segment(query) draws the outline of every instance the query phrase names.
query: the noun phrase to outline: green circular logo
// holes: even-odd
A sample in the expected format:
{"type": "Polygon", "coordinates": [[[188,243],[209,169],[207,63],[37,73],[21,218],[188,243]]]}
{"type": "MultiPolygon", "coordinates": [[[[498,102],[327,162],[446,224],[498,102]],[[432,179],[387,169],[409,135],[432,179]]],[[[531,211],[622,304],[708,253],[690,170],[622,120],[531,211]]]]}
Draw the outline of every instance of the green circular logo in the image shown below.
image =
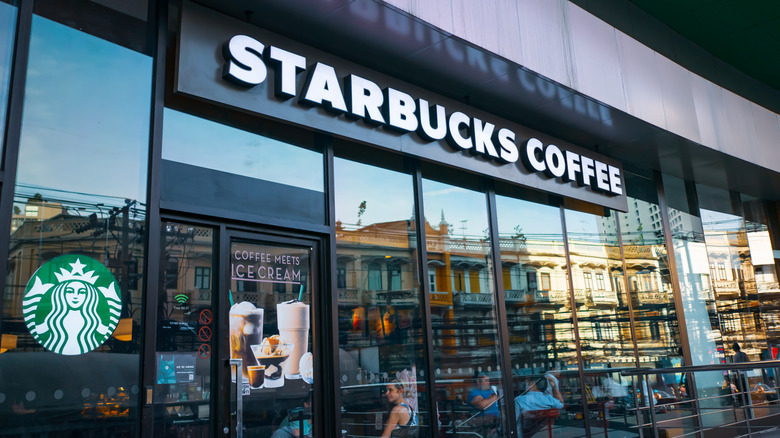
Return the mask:
{"type": "Polygon", "coordinates": [[[92,258],[82,255],[64,255],[53,259],[42,266],[34,273],[26,287],[23,303],[23,316],[28,329],[37,342],[50,351],[65,355],[75,355],[87,353],[102,345],[112,334],[118,323],[122,305],[116,279],[108,268],[92,258]]]}

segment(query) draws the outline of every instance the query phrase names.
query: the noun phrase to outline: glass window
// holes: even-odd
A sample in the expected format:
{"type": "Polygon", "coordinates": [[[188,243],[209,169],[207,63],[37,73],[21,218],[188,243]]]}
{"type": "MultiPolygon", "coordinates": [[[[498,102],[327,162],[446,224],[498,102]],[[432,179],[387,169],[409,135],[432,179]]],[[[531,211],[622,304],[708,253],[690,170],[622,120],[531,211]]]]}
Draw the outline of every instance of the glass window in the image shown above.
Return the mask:
{"type": "Polygon", "coordinates": [[[498,401],[503,392],[500,388],[502,375],[500,367],[491,255],[485,194],[431,180],[423,179],[423,190],[426,224],[426,243],[429,267],[436,270],[438,289],[430,294],[433,344],[441,346],[434,351],[436,393],[441,429],[460,436],[507,436],[500,426],[506,411],[506,402],[498,401]]]}
{"type": "Polygon", "coordinates": [[[502,196],[496,197],[502,266],[509,271],[510,282],[504,282],[512,377],[515,399],[514,404],[519,436],[533,436],[538,422],[536,418],[544,407],[551,409],[561,409],[554,418],[555,428],[559,428],[564,423],[572,424],[573,433],[584,433],[583,421],[574,421],[578,414],[582,418],[579,385],[577,377],[577,361],[566,273],[566,262],[560,208],[502,196]],[[532,403],[539,396],[540,385],[544,386],[541,406],[532,403]],[[563,411],[557,403],[564,403],[572,407],[570,412],[563,411]]]}
{"type": "Polygon", "coordinates": [[[210,287],[211,267],[195,267],[195,282],[194,287],[198,289],[209,289],[210,287]]]}
{"type": "Polygon", "coordinates": [[[337,158],[334,163],[336,216],[337,257],[345,270],[344,287],[338,287],[339,341],[339,364],[341,377],[342,425],[349,436],[387,436],[398,425],[419,425],[419,436],[430,436],[427,428],[433,420],[427,408],[430,392],[424,383],[423,337],[420,308],[420,288],[416,246],[412,179],[410,175],[337,158]]]}
{"type": "MultiPolygon", "coordinates": [[[[776,354],[771,350],[778,345],[777,331],[773,329],[778,310],[780,289],[777,283],[774,254],[766,222],[766,215],[763,203],[759,200],[733,192],[697,184],[696,190],[699,200],[700,214],[711,272],[715,272],[712,279],[713,293],[709,298],[715,302],[710,305],[712,333],[719,335],[720,361],[737,362],[767,360],[775,359],[776,354]],[[715,311],[718,317],[711,317],[715,311]]],[[[775,370],[756,370],[745,373],[733,373],[730,377],[740,391],[748,390],[753,404],[762,404],[768,400],[761,392],[754,389],[771,383],[769,378],[774,376],[775,370]]],[[[767,416],[775,409],[756,412],[755,417],[767,416]]]]}
{"type": "Polygon", "coordinates": [[[238,212],[317,223],[325,223],[324,174],[323,157],[321,153],[166,108],[164,114],[162,165],[161,200],[220,209],[232,212],[238,212]],[[242,190],[224,190],[223,187],[242,187],[242,190]]]}
{"type": "MultiPolygon", "coordinates": [[[[0,36],[0,72],[0,139],[5,139],[6,113],[8,106],[8,100],[10,85],[10,80],[15,37],[17,10],[15,6],[0,2],[0,36]]],[[[3,153],[3,144],[0,142],[0,153],[3,153]]]]}
{"type": "Polygon", "coordinates": [[[309,346],[316,347],[312,341],[312,315],[319,314],[312,301],[320,287],[312,273],[314,247],[307,243],[288,243],[241,236],[230,237],[229,255],[230,269],[223,274],[230,279],[229,289],[219,297],[223,308],[228,309],[229,331],[220,337],[229,343],[231,360],[239,361],[231,369],[231,383],[227,389],[220,392],[221,397],[228,396],[230,411],[231,426],[241,419],[245,437],[260,437],[321,436],[314,428],[313,414],[319,408],[312,403],[317,377],[314,372],[315,360],[309,346]],[[255,285],[252,292],[237,292],[238,282],[255,285]],[[238,412],[237,401],[241,400],[242,412],[238,412]]]}
{"type": "Polygon", "coordinates": [[[208,285],[211,270],[213,266],[214,230],[207,228],[166,221],[162,226],[161,262],[165,267],[166,261],[176,260],[176,265],[170,264],[164,271],[167,279],[175,277],[178,281],[166,281],[160,292],[156,348],[154,401],[155,405],[155,436],[176,437],[184,433],[208,436],[209,420],[212,416],[212,355],[217,327],[214,320],[214,295],[208,285]]]}
{"type": "Polygon", "coordinates": [[[38,16],[33,16],[13,216],[3,311],[3,346],[9,350],[0,356],[0,367],[4,373],[0,386],[6,405],[21,413],[3,423],[3,432],[15,435],[26,425],[34,425],[37,434],[52,436],[69,435],[136,435],[139,416],[141,325],[144,265],[146,163],[148,152],[152,65],[151,58],[38,16]]]}
{"type": "Polygon", "coordinates": [[[589,414],[587,418],[592,436],[604,435],[608,429],[625,427],[626,421],[635,422],[635,417],[621,417],[622,413],[630,412],[636,402],[630,395],[631,382],[619,375],[620,370],[636,366],[633,338],[630,325],[630,310],[627,296],[611,288],[605,290],[593,289],[593,271],[598,270],[609,273],[615,279],[623,280],[623,268],[617,232],[616,213],[607,210],[601,215],[566,209],[565,214],[567,234],[581,353],[585,379],[582,383],[588,403],[589,414]]]}
{"type": "Polygon", "coordinates": [[[540,290],[545,291],[550,291],[552,290],[551,281],[551,276],[550,272],[542,272],[540,273],[541,285],[540,290]]]}
{"type": "MultiPolygon", "coordinates": [[[[681,309],[685,320],[692,365],[701,365],[721,362],[722,348],[722,337],[721,330],[715,322],[718,318],[713,307],[714,293],[711,283],[707,245],[693,185],[675,177],[663,175],[664,190],[667,196],[669,217],[678,219],[672,229],[672,242],[683,308],[681,309]]],[[[723,388],[728,388],[722,372],[696,373],[696,390],[702,409],[712,409],[713,414],[702,417],[704,426],[726,423],[735,419],[733,412],[716,410],[721,404],[721,399],[716,398],[723,388]]],[[[679,374],[658,376],[658,385],[681,390],[685,385],[684,376],[679,374]]],[[[692,424],[684,432],[691,430],[692,424]]],[[[676,392],[669,390],[670,395],[676,392]]]]}
{"type": "MultiPolygon", "coordinates": [[[[626,262],[626,271],[633,310],[640,366],[647,367],[666,367],[682,364],[682,357],[678,320],[675,310],[674,295],[670,275],[670,268],[666,254],[667,250],[661,223],[650,218],[651,212],[657,211],[658,200],[654,181],[631,173],[626,173],[629,202],[635,203],[640,214],[620,218],[624,254],[626,262]],[[638,225],[634,219],[639,219],[638,225]]],[[[678,214],[669,214],[673,218],[678,218],[678,214]]]]}

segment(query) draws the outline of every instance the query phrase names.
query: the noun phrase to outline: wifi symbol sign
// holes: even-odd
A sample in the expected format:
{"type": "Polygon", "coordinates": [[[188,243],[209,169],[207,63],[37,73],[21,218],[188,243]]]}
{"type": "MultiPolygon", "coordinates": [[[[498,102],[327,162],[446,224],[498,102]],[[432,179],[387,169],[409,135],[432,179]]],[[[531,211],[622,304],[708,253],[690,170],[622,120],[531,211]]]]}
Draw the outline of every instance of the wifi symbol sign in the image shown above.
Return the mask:
{"type": "Polygon", "coordinates": [[[188,301],[189,297],[185,294],[179,294],[174,296],[175,300],[180,304],[184,304],[188,301]]]}

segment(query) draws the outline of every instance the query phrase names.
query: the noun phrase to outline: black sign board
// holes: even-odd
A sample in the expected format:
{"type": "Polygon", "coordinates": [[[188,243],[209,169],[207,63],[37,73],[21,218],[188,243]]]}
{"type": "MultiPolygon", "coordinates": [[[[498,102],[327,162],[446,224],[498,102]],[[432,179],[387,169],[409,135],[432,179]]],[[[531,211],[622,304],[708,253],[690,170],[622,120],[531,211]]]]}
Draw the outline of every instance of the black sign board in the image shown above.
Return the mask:
{"type": "Polygon", "coordinates": [[[175,86],[176,92],[269,118],[307,127],[372,146],[395,151],[476,173],[623,211],[628,210],[621,164],[612,159],[414,86],[191,3],[185,3],[182,15],[175,86]]]}

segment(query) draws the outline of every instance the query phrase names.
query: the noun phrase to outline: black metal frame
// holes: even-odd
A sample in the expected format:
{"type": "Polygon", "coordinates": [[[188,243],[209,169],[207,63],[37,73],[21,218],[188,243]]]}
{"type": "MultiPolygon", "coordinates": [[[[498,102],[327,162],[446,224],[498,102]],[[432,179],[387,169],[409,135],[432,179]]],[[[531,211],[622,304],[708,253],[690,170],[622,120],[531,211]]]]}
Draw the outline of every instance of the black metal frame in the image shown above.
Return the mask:
{"type": "MultiPolygon", "coordinates": [[[[2,170],[0,174],[0,230],[10,230],[12,220],[14,196],[23,109],[24,95],[32,22],[33,0],[22,0],[17,10],[16,33],[11,74],[3,149],[2,170]]],[[[11,233],[0,232],[0,260],[8,260],[11,233]]],[[[7,263],[3,261],[0,265],[0,278],[6,279],[7,269],[7,263]]],[[[3,306],[4,300],[0,300],[0,333],[2,333],[4,311],[3,306]]]]}
{"type": "MultiPolygon", "coordinates": [[[[411,160],[410,165],[412,170],[415,205],[415,228],[417,232],[418,276],[421,292],[419,296],[422,321],[423,333],[433,334],[430,298],[430,286],[428,279],[427,237],[425,227],[425,219],[422,180],[422,172],[418,162],[411,160]]],[[[435,367],[435,360],[433,352],[433,336],[424,336],[425,377],[426,388],[429,388],[428,409],[432,436],[440,436],[438,420],[434,421],[434,415],[438,416],[438,404],[436,398],[437,393],[434,373],[435,367]]]]}

